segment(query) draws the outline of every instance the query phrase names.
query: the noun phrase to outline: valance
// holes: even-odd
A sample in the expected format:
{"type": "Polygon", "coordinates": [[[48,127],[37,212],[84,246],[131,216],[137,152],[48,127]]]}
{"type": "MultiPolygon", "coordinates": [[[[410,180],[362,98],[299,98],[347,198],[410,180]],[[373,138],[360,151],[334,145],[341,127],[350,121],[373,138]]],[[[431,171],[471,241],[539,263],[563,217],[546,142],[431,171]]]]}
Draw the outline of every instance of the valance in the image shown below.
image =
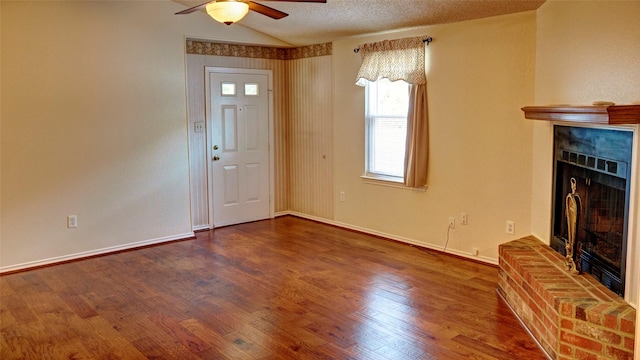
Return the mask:
{"type": "Polygon", "coordinates": [[[403,80],[411,84],[418,85],[426,84],[425,65],[425,48],[424,37],[413,37],[407,38],[370,43],[364,44],[359,46],[359,54],[361,54],[362,64],[357,76],[356,85],[362,86],[366,86],[366,80],[371,81],[376,81],[383,78],[387,78],[391,81],[403,80]]]}

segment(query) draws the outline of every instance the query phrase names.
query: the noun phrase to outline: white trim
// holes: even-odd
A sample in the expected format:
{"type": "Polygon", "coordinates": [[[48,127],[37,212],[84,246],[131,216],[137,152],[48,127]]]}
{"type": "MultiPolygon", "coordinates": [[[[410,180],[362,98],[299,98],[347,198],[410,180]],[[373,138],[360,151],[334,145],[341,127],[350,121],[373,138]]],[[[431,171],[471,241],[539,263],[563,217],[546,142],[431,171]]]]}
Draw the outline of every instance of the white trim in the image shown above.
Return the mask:
{"type": "Polygon", "coordinates": [[[361,178],[364,183],[368,184],[384,186],[402,189],[407,190],[411,190],[419,192],[426,192],[428,186],[418,187],[419,188],[413,187],[408,187],[401,181],[394,180],[398,178],[387,177],[376,175],[362,175],[361,178]]]}
{"type": "Polygon", "coordinates": [[[279,212],[275,212],[273,218],[282,217],[280,216],[294,215],[289,211],[281,211],[279,212]]]}
{"type": "Polygon", "coordinates": [[[120,251],[133,249],[141,247],[163,243],[178,240],[182,240],[195,237],[194,232],[189,232],[187,233],[147,240],[104,248],[56,257],[7,266],[0,267],[0,274],[7,272],[27,269],[41,266],[48,265],[95,256],[100,255],[104,255],[120,251]]]}
{"type": "Polygon", "coordinates": [[[194,226],[192,230],[195,232],[195,231],[206,230],[210,230],[211,228],[209,224],[203,224],[205,225],[194,226]]]}
{"type": "Polygon", "coordinates": [[[625,301],[637,309],[640,302],[640,286],[638,286],[638,280],[640,280],[640,268],[637,263],[640,258],[640,244],[637,236],[639,231],[638,222],[638,185],[639,179],[638,179],[639,147],[639,143],[638,134],[639,128],[636,124],[633,128],[632,157],[630,173],[630,183],[628,223],[627,226],[627,245],[625,271],[625,301]],[[635,291],[635,299],[631,297],[632,291],[635,291]]]}
{"type": "Polygon", "coordinates": [[[399,236],[374,230],[362,227],[352,225],[327,219],[292,211],[285,211],[283,212],[278,212],[275,216],[282,216],[289,215],[307,219],[351,230],[392,240],[411,245],[433,250],[469,259],[471,260],[494,265],[500,265],[497,259],[484,256],[474,256],[472,253],[455,250],[448,248],[445,250],[443,246],[418,241],[414,239],[399,236]]]}

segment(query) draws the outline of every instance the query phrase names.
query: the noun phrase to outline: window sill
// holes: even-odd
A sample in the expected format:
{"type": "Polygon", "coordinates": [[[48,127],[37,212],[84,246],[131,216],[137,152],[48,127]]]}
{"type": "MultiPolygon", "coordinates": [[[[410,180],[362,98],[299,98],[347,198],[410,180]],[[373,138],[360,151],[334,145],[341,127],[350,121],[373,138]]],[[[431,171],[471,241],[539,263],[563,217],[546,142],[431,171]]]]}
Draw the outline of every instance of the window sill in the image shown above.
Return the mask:
{"type": "Polygon", "coordinates": [[[384,176],[380,176],[362,175],[361,177],[365,183],[370,184],[391,187],[408,190],[412,190],[422,192],[426,191],[426,186],[419,188],[408,187],[404,185],[403,181],[393,177],[384,176]]]}

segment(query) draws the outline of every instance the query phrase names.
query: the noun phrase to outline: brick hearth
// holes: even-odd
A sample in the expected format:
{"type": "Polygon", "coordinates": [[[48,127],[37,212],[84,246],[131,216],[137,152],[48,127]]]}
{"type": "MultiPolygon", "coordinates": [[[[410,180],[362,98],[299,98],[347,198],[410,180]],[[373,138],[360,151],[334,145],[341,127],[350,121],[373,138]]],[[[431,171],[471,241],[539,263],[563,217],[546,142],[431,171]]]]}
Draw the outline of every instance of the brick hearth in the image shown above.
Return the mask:
{"type": "Polygon", "coordinates": [[[563,257],[537,238],[530,236],[500,245],[499,272],[499,292],[552,359],[591,359],[595,360],[608,359],[633,359],[636,311],[620,297],[609,290],[589,275],[572,275],[565,270],[563,257]]]}

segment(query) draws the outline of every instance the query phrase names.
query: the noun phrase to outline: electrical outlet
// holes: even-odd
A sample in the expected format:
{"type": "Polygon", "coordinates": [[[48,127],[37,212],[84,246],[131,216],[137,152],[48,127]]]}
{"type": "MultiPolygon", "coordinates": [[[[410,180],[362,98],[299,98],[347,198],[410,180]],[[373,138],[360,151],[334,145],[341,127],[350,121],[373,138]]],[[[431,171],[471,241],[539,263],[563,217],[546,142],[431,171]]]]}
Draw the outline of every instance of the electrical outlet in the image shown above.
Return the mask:
{"type": "Polygon", "coordinates": [[[506,220],[506,225],[505,232],[508,234],[512,234],[512,236],[515,232],[515,222],[513,221],[508,220],[507,222],[506,220]]]}
{"type": "Polygon", "coordinates": [[[478,256],[479,254],[479,249],[475,247],[473,247],[471,251],[472,255],[474,256],[478,256]]]}
{"type": "Polygon", "coordinates": [[[340,194],[340,201],[344,202],[345,200],[346,202],[346,196],[344,191],[341,191],[340,194]]]}
{"type": "Polygon", "coordinates": [[[449,217],[449,221],[448,225],[450,227],[448,228],[455,229],[455,217],[449,217]]]}
{"type": "Polygon", "coordinates": [[[70,228],[77,228],[77,215],[68,215],[67,218],[67,227],[70,228]]]}
{"type": "Polygon", "coordinates": [[[463,212],[462,214],[461,212],[461,225],[467,225],[468,223],[468,217],[467,213],[463,212]]]}

